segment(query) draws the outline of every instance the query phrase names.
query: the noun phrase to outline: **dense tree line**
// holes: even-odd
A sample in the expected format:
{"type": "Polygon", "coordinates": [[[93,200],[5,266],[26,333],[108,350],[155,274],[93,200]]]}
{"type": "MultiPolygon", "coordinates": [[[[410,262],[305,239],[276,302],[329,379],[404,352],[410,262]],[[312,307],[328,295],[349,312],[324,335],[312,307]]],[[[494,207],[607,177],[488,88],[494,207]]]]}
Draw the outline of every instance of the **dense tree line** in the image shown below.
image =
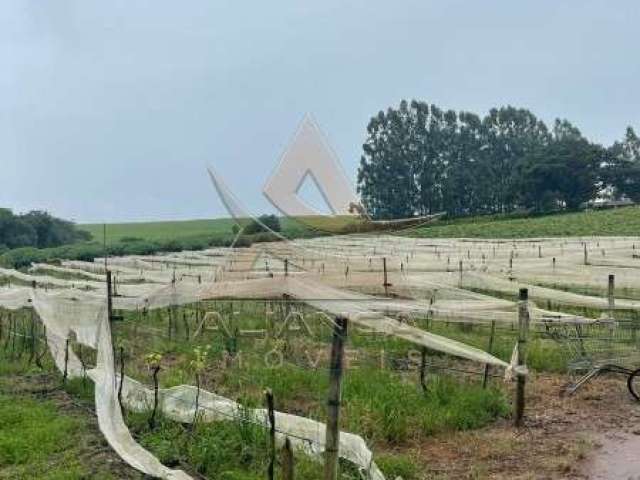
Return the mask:
{"type": "Polygon", "coordinates": [[[32,211],[25,214],[15,215],[10,209],[0,208],[0,251],[20,247],[48,248],[90,239],[91,235],[87,232],[77,229],[73,223],[52,216],[46,212],[40,211],[32,211]]]}
{"type": "Polygon", "coordinates": [[[485,213],[504,213],[519,210],[535,211],[572,210],[604,193],[616,199],[625,196],[635,201],[640,199],[640,141],[630,126],[624,139],[607,148],[589,141],[567,120],[556,120],[551,129],[528,110],[509,106],[491,110],[484,118],[469,112],[445,111],[434,105],[416,101],[402,101],[398,108],[380,112],[370,120],[358,174],[358,191],[368,212],[376,218],[399,218],[441,212],[456,216],[485,213]]]}

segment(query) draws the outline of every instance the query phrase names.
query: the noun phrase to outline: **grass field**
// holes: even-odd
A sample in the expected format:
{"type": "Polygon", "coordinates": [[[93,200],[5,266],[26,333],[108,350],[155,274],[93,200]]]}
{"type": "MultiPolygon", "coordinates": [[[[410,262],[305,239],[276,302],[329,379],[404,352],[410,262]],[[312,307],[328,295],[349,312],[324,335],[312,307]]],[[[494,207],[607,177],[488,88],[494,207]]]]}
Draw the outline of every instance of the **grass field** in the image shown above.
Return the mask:
{"type": "MultiPolygon", "coordinates": [[[[158,241],[175,240],[202,237],[223,237],[232,235],[232,228],[235,222],[232,218],[221,218],[217,219],[208,219],[177,221],[147,222],[127,223],[107,224],[106,234],[108,244],[129,239],[138,239],[150,241],[158,241]]],[[[303,226],[294,221],[283,218],[281,224],[283,234],[290,236],[300,236],[306,231],[303,226]]],[[[103,224],[81,224],[78,228],[90,232],[95,241],[103,241],[103,224]]]]}
{"type": "MultiPolygon", "coordinates": [[[[489,215],[440,221],[432,225],[411,230],[405,233],[410,236],[448,238],[511,238],[569,236],[628,236],[640,234],[640,207],[633,206],[613,209],[532,216],[489,215]]],[[[228,217],[218,219],[107,224],[107,242],[111,243],[134,238],[151,241],[161,241],[202,237],[230,236],[234,221],[228,217]]],[[[308,235],[310,230],[294,220],[282,218],[282,232],[289,237],[296,237],[308,235]]],[[[78,227],[91,233],[95,241],[103,241],[103,224],[85,224],[78,227]]]]}
{"type": "Polygon", "coordinates": [[[50,402],[0,394],[0,478],[9,479],[37,478],[50,480],[59,479],[99,478],[104,480],[118,478],[105,471],[93,472],[78,459],[84,451],[80,444],[87,439],[81,431],[87,428],[84,419],[68,415],[61,415],[54,404],[50,402]]]}
{"type": "MultiPolygon", "coordinates": [[[[234,220],[225,218],[220,219],[176,221],[129,223],[108,224],[106,230],[107,242],[115,242],[130,238],[137,238],[147,240],[163,240],[198,236],[203,235],[230,234],[234,220]]],[[[92,235],[94,240],[103,241],[103,224],[87,224],[78,226],[92,235]]]]}
{"type": "MultiPolygon", "coordinates": [[[[138,480],[143,476],[124,464],[102,439],[95,418],[76,406],[74,399],[61,389],[55,389],[60,383],[60,376],[39,370],[24,354],[16,355],[7,353],[5,348],[0,353],[0,478],[7,480],[39,479],[46,480],[78,480],[82,479],[113,480],[117,479],[138,480]]],[[[42,361],[48,371],[53,368],[50,359],[46,358],[42,361]]]]}
{"type": "Polygon", "coordinates": [[[438,238],[516,238],[539,237],[572,236],[631,236],[640,234],[640,207],[628,207],[595,211],[589,211],[514,218],[509,216],[481,216],[443,221],[407,232],[411,236],[438,238]]]}

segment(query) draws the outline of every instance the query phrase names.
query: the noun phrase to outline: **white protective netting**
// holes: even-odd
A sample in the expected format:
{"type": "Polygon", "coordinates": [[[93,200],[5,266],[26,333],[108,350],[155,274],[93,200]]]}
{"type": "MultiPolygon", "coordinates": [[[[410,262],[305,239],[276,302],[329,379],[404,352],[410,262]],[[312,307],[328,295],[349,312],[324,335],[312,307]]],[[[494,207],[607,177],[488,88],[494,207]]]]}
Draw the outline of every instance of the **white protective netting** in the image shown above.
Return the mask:
{"type": "MultiPolygon", "coordinates": [[[[423,330],[399,319],[407,314],[450,322],[485,323],[495,321],[515,326],[518,316],[515,298],[520,288],[529,288],[531,323],[594,323],[598,319],[556,311],[555,304],[609,312],[619,309],[636,310],[640,304],[640,253],[639,238],[611,238],[533,239],[510,241],[423,239],[389,236],[351,235],[261,244],[245,249],[217,249],[161,255],[108,258],[107,262],[114,279],[113,308],[120,310],[150,310],[216,299],[264,299],[288,297],[307,304],[331,317],[344,316],[358,326],[473,362],[510,369],[510,364],[480,349],[423,330]],[[616,275],[616,302],[607,297],[608,275],[616,275]]],[[[33,307],[47,328],[47,341],[57,367],[63,370],[67,353],[67,371],[70,377],[83,375],[81,361],[64,347],[69,336],[98,351],[98,365],[87,374],[96,382],[96,407],[102,431],[114,449],[131,465],[147,474],[161,478],[189,478],[182,472],[167,469],[134,441],[122,420],[116,394],[120,379],[115,375],[110,329],[106,316],[106,296],[104,258],[92,262],[64,261],[57,265],[35,264],[30,273],[0,268],[0,306],[10,309],[33,307]]],[[[276,416],[279,442],[286,438],[316,458],[324,449],[324,424],[280,411],[276,416]]],[[[175,421],[188,422],[195,417],[195,387],[184,385],[159,391],[162,411],[175,421]]],[[[373,462],[372,453],[360,436],[342,432],[339,454],[375,479],[384,478],[373,462]]],[[[247,415],[243,405],[209,392],[201,392],[200,406],[207,421],[247,415]]],[[[123,379],[124,405],[134,410],[146,409],[153,392],[131,378],[123,379]]],[[[252,422],[267,424],[263,408],[249,411],[252,422]]]]}

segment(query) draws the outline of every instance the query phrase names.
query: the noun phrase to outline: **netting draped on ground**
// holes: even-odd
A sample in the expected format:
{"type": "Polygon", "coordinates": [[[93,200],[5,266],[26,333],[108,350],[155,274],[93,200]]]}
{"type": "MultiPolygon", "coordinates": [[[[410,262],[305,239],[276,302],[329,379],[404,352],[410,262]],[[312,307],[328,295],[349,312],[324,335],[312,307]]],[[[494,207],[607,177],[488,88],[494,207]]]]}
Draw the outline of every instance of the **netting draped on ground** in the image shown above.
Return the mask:
{"type": "MultiPolygon", "coordinates": [[[[623,354],[637,354],[635,330],[620,323],[627,311],[635,312],[640,305],[640,284],[637,280],[640,267],[640,238],[598,238],[534,239],[506,241],[424,239],[390,236],[351,235],[259,244],[245,249],[216,249],[160,255],[107,258],[106,265],[113,273],[112,300],[115,311],[145,312],[215,300],[290,299],[307,305],[330,319],[341,315],[365,330],[483,366],[512,368],[509,359],[420,326],[420,321],[473,325],[499,324],[512,329],[518,326],[517,294],[521,288],[529,289],[531,325],[572,345],[583,360],[595,342],[587,343],[581,333],[589,327],[595,330],[629,332],[623,354]]],[[[121,380],[114,370],[113,348],[106,306],[105,259],[97,259],[93,262],[65,261],[55,265],[35,263],[28,272],[0,268],[0,306],[6,309],[33,308],[46,327],[47,343],[57,368],[74,378],[87,373],[96,383],[96,406],[101,428],[110,444],[130,465],[159,478],[188,478],[184,473],[166,468],[133,440],[122,418],[116,394],[121,380]],[[67,345],[68,338],[97,351],[97,365],[90,371],[67,345]]],[[[297,447],[316,457],[323,451],[326,431],[322,422],[277,411],[278,441],[289,437],[297,447]]],[[[160,389],[160,407],[171,419],[187,423],[195,419],[196,387],[184,385],[160,389]]],[[[384,478],[373,461],[373,455],[363,438],[354,433],[341,433],[340,454],[374,479],[384,478]]],[[[202,390],[198,401],[205,421],[246,416],[247,408],[233,400],[202,390]]],[[[132,410],[147,409],[154,392],[134,378],[123,378],[123,403],[132,410]]],[[[250,421],[266,426],[265,409],[248,409],[250,421]]],[[[201,317],[198,332],[205,326],[201,317]]]]}
{"type": "MultiPolygon", "coordinates": [[[[135,442],[124,423],[117,395],[120,379],[114,372],[115,368],[110,328],[106,313],[107,309],[106,300],[84,292],[63,290],[56,292],[46,292],[23,288],[0,293],[0,306],[12,309],[33,307],[46,328],[47,342],[57,368],[71,378],[78,378],[85,374],[84,366],[72,350],[68,348],[67,339],[73,336],[79,344],[97,349],[97,366],[85,373],[95,382],[95,404],[100,428],[111,446],[130,465],[147,474],[160,478],[172,479],[191,478],[183,472],[166,468],[152,455],[135,442]]],[[[202,420],[237,419],[244,418],[247,409],[232,400],[202,390],[196,403],[196,388],[186,385],[160,390],[160,408],[169,418],[189,424],[195,417],[196,404],[203,412],[202,420]]],[[[326,432],[324,424],[305,418],[276,411],[279,441],[282,445],[287,437],[293,445],[319,458],[324,449],[326,432]]],[[[373,461],[372,454],[362,438],[351,433],[343,432],[340,439],[340,455],[359,466],[372,480],[384,480],[383,476],[373,461]]],[[[125,377],[123,385],[123,404],[132,410],[145,411],[152,405],[153,392],[132,379],[125,377]]],[[[250,410],[250,420],[261,425],[268,425],[266,409],[250,410]]]]}

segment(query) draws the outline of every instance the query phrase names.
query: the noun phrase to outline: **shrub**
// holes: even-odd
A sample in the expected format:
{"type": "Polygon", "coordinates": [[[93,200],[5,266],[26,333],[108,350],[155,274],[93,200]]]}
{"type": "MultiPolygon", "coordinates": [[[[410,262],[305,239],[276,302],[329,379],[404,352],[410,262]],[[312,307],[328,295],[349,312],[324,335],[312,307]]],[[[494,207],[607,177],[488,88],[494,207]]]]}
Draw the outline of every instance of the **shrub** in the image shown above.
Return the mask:
{"type": "Polygon", "coordinates": [[[251,247],[252,243],[252,239],[245,235],[241,235],[237,240],[235,244],[235,247],[240,248],[246,248],[251,247]]]}
{"type": "Polygon", "coordinates": [[[133,236],[123,236],[125,237],[121,237],[119,241],[123,243],[140,242],[144,241],[142,238],[133,236]]]}
{"type": "Polygon", "coordinates": [[[270,232],[261,232],[263,233],[259,233],[252,236],[251,239],[254,243],[271,242],[277,241],[280,239],[276,235],[270,232]]]}
{"type": "Polygon", "coordinates": [[[275,232],[281,232],[281,227],[279,218],[275,215],[261,215],[257,220],[253,220],[244,228],[244,233],[248,235],[264,232],[268,232],[267,228],[275,232]]]}
{"type": "MultiPolygon", "coordinates": [[[[52,262],[60,259],[71,260],[92,261],[96,258],[104,257],[104,245],[99,242],[84,242],[49,248],[22,247],[8,250],[0,248],[0,266],[11,268],[23,268],[39,262],[52,262]]],[[[112,256],[141,255],[150,255],[161,252],[174,252],[188,250],[200,250],[210,247],[227,247],[231,245],[234,237],[230,235],[207,236],[199,235],[190,237],[160,241],[148,241],[133,237],[124,237],[117,242],[107,245],[107,255],[112,256]]],[[[236,242],[235,247],[250,247],[254,241],[273,241],[278,240],[274,235],[264,232],[254,236],[242,235],[236,242]]]]}
{"type": "Polygon", "coordinates": [[[43,260],[43,256],[42,251],[34,247],[20,247],[8,251],[0,255],[0,264],[10,268],[20,268],[29,266],[32,262],[39,262],[43,260]]]}
{"type": "Polygon", "coordinates": [[[87,240],[91,237],[87,232],[77,229],[73,223],[52,216],[48,213],[43,211],[33,211],[20,215],[15,215],[10,209],[0,208],[0,243],[12,248],[24,247],[28,246],[42,248],[52,247],[87,240]]]}

